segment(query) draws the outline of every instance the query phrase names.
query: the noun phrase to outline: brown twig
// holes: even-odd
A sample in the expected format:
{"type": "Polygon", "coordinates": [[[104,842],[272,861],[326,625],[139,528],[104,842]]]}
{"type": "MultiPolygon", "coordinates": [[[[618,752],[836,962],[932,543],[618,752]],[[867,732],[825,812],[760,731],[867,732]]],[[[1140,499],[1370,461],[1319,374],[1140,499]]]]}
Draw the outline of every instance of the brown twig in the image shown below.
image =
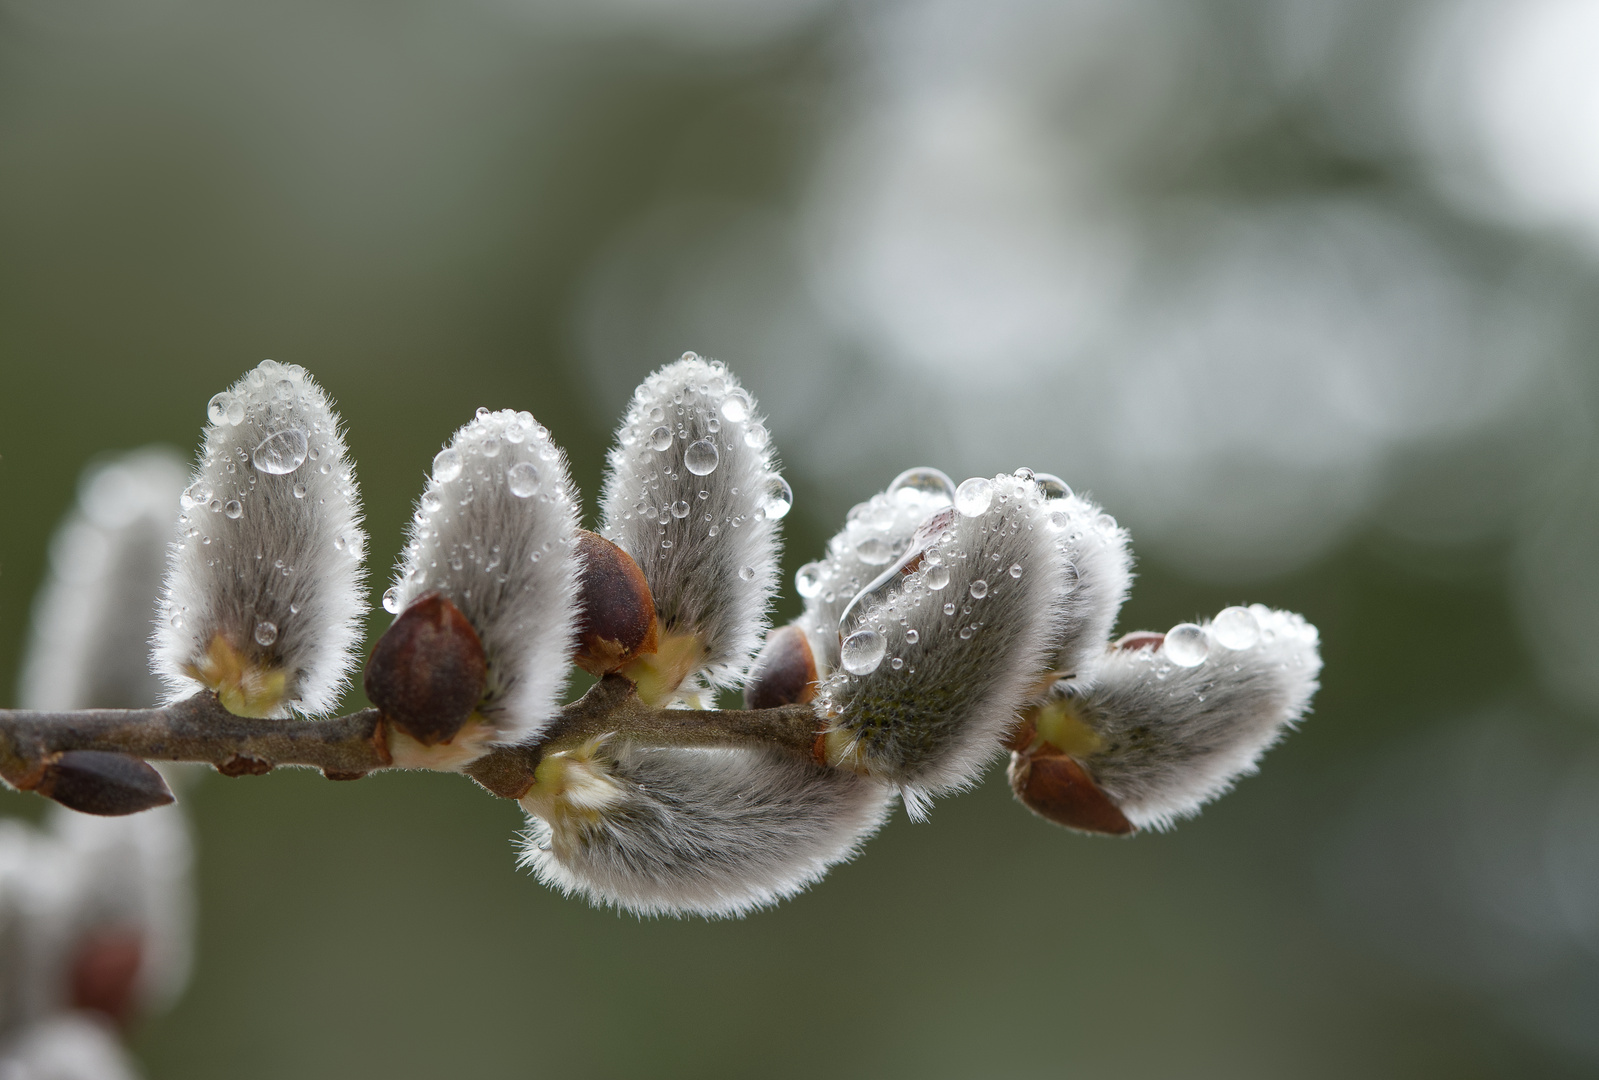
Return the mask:
{"type": "MultiPolygon", "coordinates": [[[[243,718],[228,712],[211,692],[203,692],[171,705],[155,709],[54,712],[0,710],[0,777],[16,788],[34,789],[64,753],[87,750],[119,753],[150,761],[208,762],[226,775],[261,774],[283,765],[314,766],[331,779],[354,779],[392,766],[385,723],[378,709],[368,709],[331,719],[308,721],[243,718]]],[[[613,675],[602,679],[582,698],[567,706],[536,742],[497,748],[465,767],[465,773],[496,796],[518,799],[531,787],[538,764],[547,753],[568,749],[597,736],[612,735],[655,747],[769,746],[808,757],[819,723],[808,704],[757,710],[656,709],[640,702],[629,680],[613,675]]]]}

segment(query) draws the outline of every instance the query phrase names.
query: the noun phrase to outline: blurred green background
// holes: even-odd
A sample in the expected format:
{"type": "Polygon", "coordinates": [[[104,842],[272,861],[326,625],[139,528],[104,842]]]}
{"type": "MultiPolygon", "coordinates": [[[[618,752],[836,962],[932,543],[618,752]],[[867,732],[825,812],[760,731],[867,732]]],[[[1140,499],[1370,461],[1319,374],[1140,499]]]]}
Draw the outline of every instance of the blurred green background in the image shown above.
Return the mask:
{"type": "Polygon", "coordinates": [[[856,862],[783,907],[734,923],[637,921],[553,896],[513,866],[520,811],[451,776],[205,778],[185,798],[200,845],[198,966],[185,997],[134,1036],[148,1077],[280,1076],[1401,1077],[1585,1076],[1599,1070],[1599,508],[1594,332],[1599,290],[1599,23],[1588,4],[1233,0],[1093,2],[621,0],[0,1],[0,688],[13,686],[52,530],[96,455],[152,443],[194,446],[209,397],[264,357],[305,365],[339,401],[366,499],[376,600],[433,452],[477,407],[530,409],[566,448],[592,508],[611,426],[640,375],[688,348],[727,361],[760,399],[798,498],[786,524],[786,574],[818,554],[849,506],[923,461],[960,476],[1025,465],[1062,474],[1132,528],[1141,575],[1120,626],[1162,628],[1243,600],[1297,609],[1320,626],[1326,669],[1313,714],[1236,792],[1169,835],[1095,841],[1046,826],[1013,804],[999,775],[913,826],[900,813],[856,862]]]}

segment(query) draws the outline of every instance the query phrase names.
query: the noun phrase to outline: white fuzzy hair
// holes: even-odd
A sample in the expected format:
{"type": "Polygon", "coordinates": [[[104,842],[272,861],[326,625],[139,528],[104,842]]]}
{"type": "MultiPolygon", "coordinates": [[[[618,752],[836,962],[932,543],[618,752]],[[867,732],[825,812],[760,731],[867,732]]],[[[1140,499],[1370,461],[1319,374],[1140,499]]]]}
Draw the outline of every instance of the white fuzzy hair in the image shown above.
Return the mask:
{"type": "Polygon", "coordinates": [[[1209,622],[1203,623],[1210,651],[1197,667],[1178,667],[1162,650],[1110,650],[1088,686],[1061,685],[1061,691],[1073,699],[1074,710],[1105,744],[1082,763],[1136,827],[1162,829],[1196,813],[1207,802],[1227,792],[1240,777],[1256,772],[1261,755],[1303,716],[1314,693],[1321,664],[1316,630],[1299,615],[1254,605],[1250,609],[1260,629],[1259,642],[1245,649],[1228,649],[1216,641],[1209,622]]]}
{"type": "Polygon", "coordinates": [[[557,823],[530,816],[521,862],[551,887],[641,915],[739,917],[792,896],[821,878],[831,866],[849,858],[884,823],[892,792],[882,784],[847,771],[822,767],[775,749],[649,749],[622,743],[606,747],[596,760],[610,782],[609,806],[591,815],[556,815],[557,823]]]}
{"type": "Polygon", "coordinates": [[[762,511],[770,488],[781,484],[766,428],[754,401],[723,364],[690,354],[652,374],[637,389],[610,451],[602,501],[603,534],[637,561],[652,591],[663,632],[696,634],[706,651],[697,673],[712,686],[733,686],[746,669],[765,632],[768,608],[777,586],[780,545],[777,522],[762,511]],[[713,472],[696,476],[684,462],[689,449],[703,439],[716,446],[718,458],[713,472]],[[660,451],[652,448],[658,431],[671,438],[660,451]],[[737,419],[741,403],[747,416],[737,419]]]}
{"type": "Polygon", "coordinates": [[[179,456],[169,448],[153,447],[127,453],[90,467],[81,477],[77,503],[51,540],[49,570],[34,602],[31,633],[20,682],[20,707],[45,710],[149,707],[163,698],[162,681],[149,669],[148,646],[160,598],[167,553],[188,473],[179,456]]]}
{"type": "Polygon", "coordinates": [[[879,603],[864,604],[859,619],[851,612],[851,631],[874,631],[886,638],[887,648],[875,670],[857,676],[846,669],[847,656],[822,685],[817,701],[835,740],[846,745],[845,758],[900,786],[913,817],[924,813],[928,796],[970,786],[1001,749],[1001,741],[1058,647],[1063,595],[1071,585],[1060,536],[1050,521],[1049,506],[1031,480],[1003,474],[993,479],[992,505],[978,516],[955,515],[918,570],[899,578],[879,603]],[[930,586],[947,572],[947,584],[936,590],[930,586]],[[980,580],[981,598],[971,591],[980,580]]]}
{"type": "Polygon", "coordinates": [[[97,818],[57,809],[42,829],[14,821],[0,822],[0,1039],[71,1007],[71,966],[84,937],[102,929],[134,928],[141,935],[142,954],[134,992],[141,1011],[170,1005],[187,982],[192,956],[192,848],[184,818],[174,806],[118,818],[97,818]]]}
{"type": "Polygon", "coordinates": [[[69,1013],[50,1017],[20,1033],[15,1039],[0,1048],[0,1080],[138,1080],[138,1074],[116,1031],[109,1021],[84,1013],[69,1013]]]}
{"type": "Polygon", "coordinates": [[[337,417],[326,394],[299,365],[284,365],[265,360],[212,400],[199,462],[183,498],[177,538],[170,549],[162,615],[155,628],[154,661],[174,700],[192,694],[198,685],[185,669],[200,664],[212,639],[219,634],[245,656],[285,670],[286,700],[276,713],[322,714],[333,709],[356,662],[366,604],[363,561],[366,545],[355,478],[337,417]],[[267,623],[277,631],[270,645],[259,644],[256,633],[267,623]]]}
{"type": "Polygon", "coordinates": [[[1053,664],[1056,671],[1081,678],[1091,678],[1094,666],[1104,657],[1108,640],[1132,584],[1132,559],[1129,534],[1096,504],[1077,494],[1047,503],[1052,526],[1061,534],[1065,554],[1070,563],[1073,584],[1061,600],[1060,646],[1053,664]]]}
{"type": "Polygon", "coordinates": [[[389,597],[399,612],[427,591],[439,590],[459,608],[480,636],[488,662],[488,689],[478,712],[505,742],[534,737],[557,712],[577,639],[580,566],[577,552],[578,510],[565,456],[529,412],[478,410],[476,419],[459,429],[439,457],[417,508],[389,597]]]}

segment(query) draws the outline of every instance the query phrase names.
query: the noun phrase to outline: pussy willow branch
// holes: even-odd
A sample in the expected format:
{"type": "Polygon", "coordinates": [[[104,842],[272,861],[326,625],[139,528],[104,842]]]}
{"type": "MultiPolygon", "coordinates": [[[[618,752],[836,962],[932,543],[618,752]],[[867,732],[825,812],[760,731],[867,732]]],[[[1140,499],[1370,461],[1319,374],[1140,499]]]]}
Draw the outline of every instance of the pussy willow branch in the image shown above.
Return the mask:
{"type": "MultiPolygon", "coordinates": [[[[89,710],[60,712],[0,710],[0,776],[15,787],[32,788],[53,756],[72,750],[114,751],[153,761],[204,762],[229,775],[259,774],[284,765],[315,766],[331,779],[354,779],[392,766],[381,712],[372,708],[331,719],[310,721],[243,718],[228,712],[208,690],[165,707],[137,710],[89,710]]],[[[603,679],[566,708],[536,742],[495,749],[464,771],[494,795],[518,799],[533,783],[535,770],[545,754],[576,746],[595,736],[611,734],[650,746],[770,746],[808,757],[819,727],[814,711],[804,704],[761,710],[697,710],[653,708],[638,700],[632,682],[615,675],[603,679]]]]}

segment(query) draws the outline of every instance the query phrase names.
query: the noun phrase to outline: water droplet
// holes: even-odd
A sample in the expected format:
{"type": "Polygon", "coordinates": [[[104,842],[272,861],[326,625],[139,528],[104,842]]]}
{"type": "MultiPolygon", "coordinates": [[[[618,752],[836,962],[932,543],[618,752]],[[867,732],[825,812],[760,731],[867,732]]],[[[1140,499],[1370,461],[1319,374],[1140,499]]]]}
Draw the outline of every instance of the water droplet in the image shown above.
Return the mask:
{"type": "Polygon", "coordinates": [[[1161,651],[1170,662],[1184,668],[1196,667],[1205,661],[1209,651],[1209,642],[1203,629],[1192,623],[1181,623],[1167,632],[1161,651]]]}
{"type": "Polygon", "coordinates": [[[242,516],[243,510],[242,503],[238,499],[230,500],[224,504],[223,511],[228,518],[236,520],[242,516]]]}
{"type": "Polygon", "coordinates": [[[664,419],[664,413],[663,408],[659,406],[651,407],[648,415],[650,420],[654,422],[659,422],[664,419]]]}
{"type": "Polygon", "coordinates": [[[382,600],[382,605],[385,610],[392,614],[397,614],[400,610],[400,590],[398,586],[389,588],[383,595],[382,600]]]}
{"type": "Polygon", "coordinates": [[[483,456],[492,458],[498,456],[502,450],[503,444],[499,438],[491,436],[483,440],[480,446],[481,452],[483,456]]]}
{"type": "Polygon", "coordinates": [[[917,495],[931,496],[944,502],[953,502],[956,494],[955,485],[948,475],[935,468],[923,466],[909,469],[903,472],[893,480],[885,493],[900,502],[909,501],[917,495]]]}
{"type": "Polygon", "coordinates": [[[439,482],[448,482],[458,477],[462,470],[462,460],[459,452],[452,448],[447,448],[440,451],[433,460],[433,478],[439,482]]]}
{"type": "Polygon", "coordinates": [[[955,495],[954,504],[959,513],[967,517],[976,517],[986,513],[992,504],[994,492],[992,481],[984,478],[976,477],[965,480],[958,488],[955,495]]]}
{"type": "Polygon", "coordinates": [[[769,433],[765,427],[758,422],[752,422],[745,428],[743,440],[747,446],[756,449],[764,448],[769,440],[769,433]]]}
{"type": "Polygon", "coordinates": [[[972,626],[964,626],[959,633],[959,637],[963,640],[969,640],[973,636],[975,631],[972,626]]]}
{"type": "Polygon", "coordinates": [[[277,382],[274,388],[274,393],[277,399],[281,401],[288,401],[292,399],[294,395],[294,385],[292,381],[288,379],[282,379],[277,382]]]}
{"type": "Polygon", "coordinates": [[[707,475],[717,468],[719,457],[717,449],[713,441],[709,439],[701,439],[689,445],[684,454],[684,465],[690,473],[700,476],[707,475]]]}
{"type": "Polygon", "coordinates": [[[1034,476],[1035,481],[1044,497],[1049,500],[1070,498],[1073,494],[1071,488],[1060,478],[1054,475],[1045,473],[1039,473],[1034,476]]]}
{"type": "Polygon", "coordinates": [[[923,582],[930,590],[937,591],[941,590],[949,584],[950,578],[950,572],[947,567],[940,565],[934,565],[927,568],[923,574],[923,582]]]}
{"type": "Polygon", "coordinates": [[[1009,571],[1010,578],[1019,579],[1023,572],[1022,566],[1018,563],[1011,565],[1009,571]]]}
{"type": "Polygon", "coordinates": [[[722,414],[729,422],[741,422],[747,419],[750,413],[751,402],[746,392],[740,389],[734,389],[722,400],[721,409],[722,414]]]}
{"type": "Polygon", "coordinates": [[[186,623],[181,613],[172,615],[170,621],[170,625],[175,629],[182,629],[186,623]]]}
{"type": "Polygon", "coordinates": [[[915,644],[919,642],[919,631],[913,628],[905,630],[904,639],[907,644],[915,644]]]}
{"type": "Polygon", "coordinates": [[[298,603],[290,603],[289,609],[291,614],[298,614],[301,609],[301,605],[298,603]]]}
{"type": "Polygon", "coordinates": [[[256,624],[254,631],[254,637],[257,643],[263,646],[270,646],[278,639],[278,627],[272,621],[261,621],[256,624]]]}
{"type": "Polygon", "coordinates": [[[953,616],[956,610],[956,606],[952,601],[943,605],[943,613],[947,616],[953,616]]]}
{"type": "Polygon", "coordinates": [[[882,565],[889,561],[893,553],[892,547],[882,538],[873,536],[861,541],[856,547],[856,553],[860,560],[868,565],[882,565]]]}
{"type": "Polygon", "coordinates": [[[756,570],[751,566],[744,566],[738,571],[738,575],[741,580],[746,582],[753,581],[756,576],[756,570]]]}
{"type": "Polygon", "coordinates": [[[784,478],[775,474],[768,477],[760,508],[763,515],[767,520],[778,520],[784,517],[792,507],[793,499],[792,489],[784,478]]]}
{"type": "Polygon", "coordinates": [[[811,562],[804,565],[797,571],[795,579],[796,587],[799,596],[807,599],[817,595],[821,588],[823,572],[822,565],[816,562],[811,562]]]}
{"type": "Polygon", "coordinates": [[[1112,531],[1117,528],[1117,523],[1115,518],[1108,514],[1099,514],[1095,520],[1095,526],[1101,530],[1112,531]]]}
{"type": "Polygon", "coordinates": [[[225,391],[212,396],[207,407],[207,415],[210,422],[214,425],[221,425],[226,424],[229,410],[234,401],[233,395],[225,391]]]}
{"type": "Polygon", "coordinates": [[[439,511],[443,504],[442,496],[435,490],[429,489],[421,496],[421,507],[425,512],[430,514],[439,511]]]}
{"type": "Polygon", "coordinates": [[[201,505],[208,503],[212,496],[212,488],[202,480],[197,480],[183,491],[183,500],[186,506],[201,505]]]}
{"type": "Polygon", "coordinates": [[[879,666],[886,652],[887,642],[885,636],[873,630],[867,629],[858,632],[846,638],[842,644],[840,652],[841,664],[850,674],[863,675],[871,673],[879,666]]]}
{"type": "Polygon", "coordinates": [[[212,497],[207,504],[208,511],[215,513],[221,512],[223,508],[223,502],[218,498],[212,497]]]}
{"type": "Polygon", "coordinates": [[[270,434],[256,447],[251,456],[254,467],[261,472],[274,475],[283,475],[294,472],[305,460],[309,449],[305,430],[291,428],[270,434]]]}
{"type": "Polygon", "coordinates": [[[969,588],[970,595],[975,599],[982,599],[987,595],[989,587],[985,579],[977,579],[972,582],[969,588]]]}
{"type": "Polygon", "coordinates": [[[342,551],[346,549],[348,542],[345,535],[341,533],[334,538],[334,545],[336,549],[342,551]]]}
{"type": "Polygon", "coordinates": [[[507,481],[509,489],[513,495],[519,498],[528,498],[536,493],[540,486],[540,478],[537,468],[529,462],[520,462],[507,470],[507,481]]]}
{"type": "Polygon", "coordinates": [[[648,444],[653,451],[664,451],[671,445],[673,438],[671,430],[665,426],[658,426],[649,434],[648,444]]]}
{"type": "Polygon", "coordinates": [[[1217,643],[1230,650],[1240,650],[1249,648],[1257,644],[1260,638],[1260,628],[1257,619],[1247,608],[1235,606],[1226,608],[1216,616],[1211,625],[1211,632],[1217,643]]]}
{"type": "Polygon", "coordinates": [[[296,483],[292,489],[293,496],[298,499],[303,499],[307,492],[306,486],[302,483],[296,483]]]}
{"type": "Polygon", "coordinates": [[[673,518],[680,519],[686,518],[690,512],[690,504],[685,500],[678,500],[671,505],[670,512],[673,518]]]}
{"type": "Polygon", "coordinates": [[[904,664],[903,658],[896,657],[890,660],[890,668],[896,671],[903,669],[904,664]]]}

